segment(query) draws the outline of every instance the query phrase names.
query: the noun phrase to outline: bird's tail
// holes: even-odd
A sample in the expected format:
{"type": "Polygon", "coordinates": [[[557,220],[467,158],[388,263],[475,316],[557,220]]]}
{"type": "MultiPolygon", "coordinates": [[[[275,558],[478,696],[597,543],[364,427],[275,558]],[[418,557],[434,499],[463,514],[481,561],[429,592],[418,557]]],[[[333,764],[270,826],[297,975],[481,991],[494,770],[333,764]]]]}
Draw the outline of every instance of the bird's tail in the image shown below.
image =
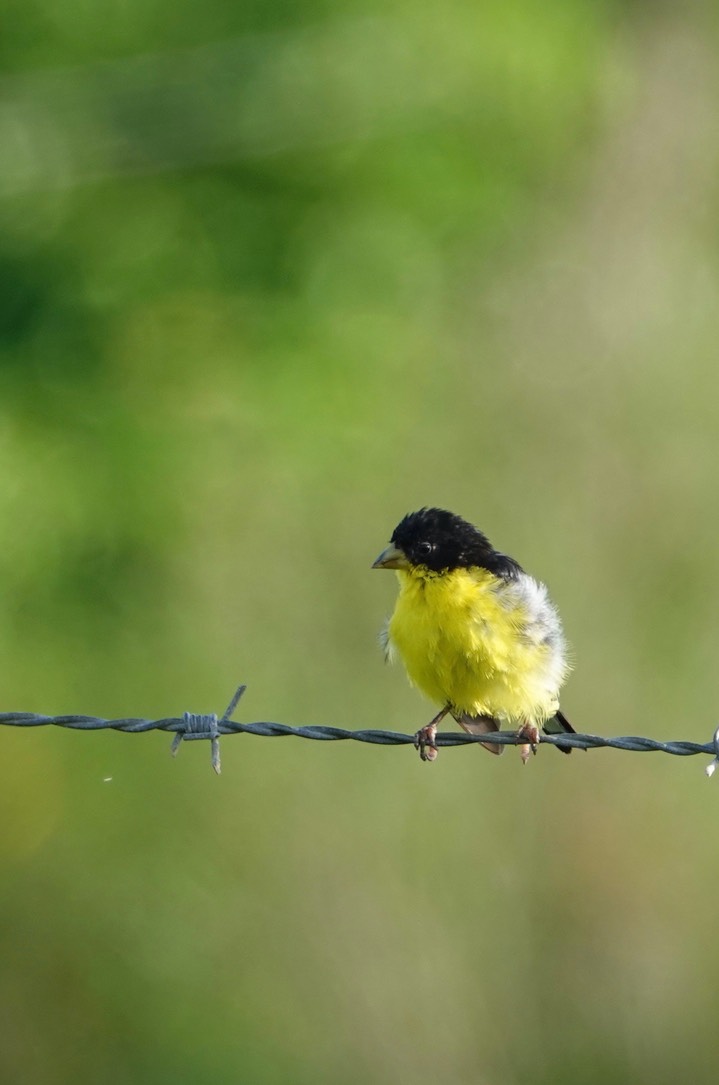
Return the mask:
{"type": "MultiPolygon", "coordinates": [[[[557,710],[555,714],[543,724],[543,729],[547,734],[556,735],[567,733],[576,733],[575,730],[566,718],[561,711],[557,710]]],[[[557,747],[564,753],[571,754],[571,748],[557,747]]]]}
{"type": "MultiPolygon", "coordinates": [[[[453,713],[456,722],[467,732],[475,735],[492,733],[500,730],[500,722],[493,717],[485,715],[473,716],[467,713],[453,713]]],[[[488,751],[496,755],[502,754],[505,746],[495,743],[479,743],[488,751]]]]}

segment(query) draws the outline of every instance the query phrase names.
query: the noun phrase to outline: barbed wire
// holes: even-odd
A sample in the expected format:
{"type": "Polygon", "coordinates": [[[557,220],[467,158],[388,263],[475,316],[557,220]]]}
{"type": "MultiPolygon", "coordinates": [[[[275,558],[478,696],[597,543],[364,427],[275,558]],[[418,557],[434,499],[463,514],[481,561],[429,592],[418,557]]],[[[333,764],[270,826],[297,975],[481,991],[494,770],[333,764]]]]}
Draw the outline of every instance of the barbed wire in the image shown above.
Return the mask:
{"type": "MultiPolygon", "coordinates": [[[[416,735],[375,729],[349,730],[340,727],[316,725],[295,727],[275,722],[241,723],[230,719],[247,687],[240,685],[222,716],[186,712],[182,717],[169,717],[160,719],[128,718],[109,719],[80,715],[49,716],[34,713],[0,712],[0,725],[23,727],[56,726],[85,731],[110,729],[127,733],[143,733],[153,730],[175,733],[170,752],[176,756],[182,741],[209,740],[211,747],[211,764],[217,774],[221,771],[219,736],[245,733],[265,737],[296,737],[321,741],[350,740],[386,746],[417,745],[416,735]]],[[[609,748],[635,752],[661,752],[677,756],[710,755],[713,759],[704,772],[711,777],[719,765],[719,726],[710,741],[704,744],[687,741],[661,741],[637,736],[609,737],[586,734],[539,735],[539,743],[567,749],[584,749],[609,748]]],[[[475,735],[459,732],[437,733],[434,744],[439,748],[485,743],[501,745],[523,745],[527,739],[513,731],[499,731],[494,733],[475,735]]]]}

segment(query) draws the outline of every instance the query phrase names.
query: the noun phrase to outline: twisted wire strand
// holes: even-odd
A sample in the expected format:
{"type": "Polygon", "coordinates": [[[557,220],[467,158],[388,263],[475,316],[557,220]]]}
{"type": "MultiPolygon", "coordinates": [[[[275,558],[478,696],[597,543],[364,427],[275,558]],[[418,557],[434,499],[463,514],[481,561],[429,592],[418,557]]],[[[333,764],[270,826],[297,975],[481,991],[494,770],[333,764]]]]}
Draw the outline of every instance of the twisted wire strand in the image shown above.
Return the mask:
{"type": "MultiPolygon", "coordinates": [[[[186,713],[181,717],[169,717],[160,719],[128,718],[109,719],[83,715],[48,716],[35,713],[11,712],[0,713],[0,725],[21,727],[56,726],[85,731],[110,729],[127,733],[141,733],[157,730],[174,733],[171,751],[175,756],[182,741],[203,739],[211,741],[211,767],[220,774],[219,736],[244,733],[267,737],[295,737],[322,741],[349,740],[388,746],[415,745],[415,735],[392,731],[372,729],[350,730],[338,727],[315,725],[295,727],[275,722],[240,723],[230,718],[247,687],[240,685],[223,715],[186,713]]],[[[609,748],[635,752],[660,752],[678,756],[709,754],[714,758],[705,771],[710,777],[719,766],[719,726],[710,742],[662,741],[636,736],[610,737],[585,734],[540,735],[539,743],[566,748],[588,749],[609,748]]],[[[512,731],[501,731],[478,736],[460,732],[437,733],[435,743],[437,747],[452,747],[483,743],[513,746],[527,741],[512,731]]]]}

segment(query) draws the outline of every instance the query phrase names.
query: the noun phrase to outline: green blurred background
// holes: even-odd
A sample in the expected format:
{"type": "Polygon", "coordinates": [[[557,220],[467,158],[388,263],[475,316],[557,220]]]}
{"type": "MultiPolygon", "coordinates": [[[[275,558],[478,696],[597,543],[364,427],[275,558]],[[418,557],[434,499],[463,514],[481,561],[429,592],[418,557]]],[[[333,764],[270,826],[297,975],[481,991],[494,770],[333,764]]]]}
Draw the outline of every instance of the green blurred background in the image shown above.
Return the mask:
{"type": "MultiPolygon", "coordinates": [[[[551,585],[577,659],[563,706],[579,730],[707,741],[716,722],[719,239],[716,18],[710,6],[556,0],[437,4],[131,0],[110,6],[28,0],[4,23],[0,179],[0,635],[3,709],[152,717],[223,708],[238,681],[249,683],[240,718],[415,730],[434,710],[381,657],[375,637],[395,598],[394,578],[369,571],[399,517],[425,503],[461,512],[551,585]]],[[[470,748],[448,750],[429,768],[410,750],[239,737],[223,741],[223,777],[212,776],[206,744],[188,744],[172,762],[168,737],[5,729],[0,738],[0,1081],[14,1083],[470,1083],[474,1084],[714,1081],[719,949],[714,943],[719,791],[703,777],[704,760],[595,752],[564,758],[545,748],[524,770],[514,752],[497,762],[470,748]]]]}

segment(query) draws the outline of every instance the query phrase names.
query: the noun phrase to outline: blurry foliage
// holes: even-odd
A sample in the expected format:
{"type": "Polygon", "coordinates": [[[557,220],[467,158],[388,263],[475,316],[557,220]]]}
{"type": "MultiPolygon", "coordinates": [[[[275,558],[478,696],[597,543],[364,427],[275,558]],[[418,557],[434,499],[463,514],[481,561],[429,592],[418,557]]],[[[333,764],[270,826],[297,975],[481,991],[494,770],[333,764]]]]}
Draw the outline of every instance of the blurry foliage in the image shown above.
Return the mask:
{"type": "MultiPolygon", "coordinates": [[[[5,24],[0,177],[0,634],[6,707],[138,716],[221,709],[239,679],[249,683],[242,713],[286,722],[417,728],[433,710],[381,661],[375,637],[395,593],[391,579],[368,570],[401,514],[434,502],[466,514],[552,587],[577,657],[564,707],[579,729],[706,740],[712,731],[717,448],[716,29],[710,10],[579,2],[421,5],[154,3],[99,6],[30,2],[5,24]]],[[[171,763],[164,738],[36,732],[1,734],[0,1076],[5,1082],[493,1082],[708,1081],[719,962],[710,942],[716,850],[706,829],[719,801],[695,762],[595,753],[559,759],[546,750],[525,771],[509,753],[497,764],[469,750],[446,751],[431,771],[400,751],[242,738],[225,741],[219,782],[196,743],[171,763]]]]}

